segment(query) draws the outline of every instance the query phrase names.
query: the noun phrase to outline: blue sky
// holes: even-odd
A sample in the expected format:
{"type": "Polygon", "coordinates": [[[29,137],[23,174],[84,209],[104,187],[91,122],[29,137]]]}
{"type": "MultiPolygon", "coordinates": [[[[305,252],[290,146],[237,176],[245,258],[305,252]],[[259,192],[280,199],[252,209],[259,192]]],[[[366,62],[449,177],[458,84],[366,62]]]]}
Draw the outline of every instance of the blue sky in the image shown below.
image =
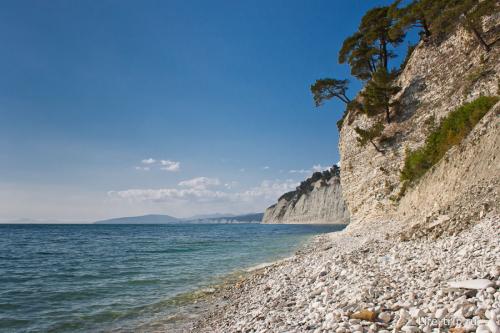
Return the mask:
{"type": "MultiPolygon", "coordinates": [[[[344,108],[339,102],[332,102],[319,109],[314,108],[309,88],[315,79],[327,76],[349,77],[347,66],[337,64],[337,54],[343,39],[355,31],[360,18],[367,9],[390,1],[276,0],[237,1],[231,0],[109,1],[33,1],[13,0],[0,3],[0,152],[0,219],[28,218],[84,220],[149,213],[162,213],[180,216],[205,213],[238,213],[262,211],[282,193],[293,188],[313,170],[328,167],[338,161],[338,133],[335,124],[344,108]]],[[[352,81],[351,97],[359,88],[359,83],[352,81]]]]}

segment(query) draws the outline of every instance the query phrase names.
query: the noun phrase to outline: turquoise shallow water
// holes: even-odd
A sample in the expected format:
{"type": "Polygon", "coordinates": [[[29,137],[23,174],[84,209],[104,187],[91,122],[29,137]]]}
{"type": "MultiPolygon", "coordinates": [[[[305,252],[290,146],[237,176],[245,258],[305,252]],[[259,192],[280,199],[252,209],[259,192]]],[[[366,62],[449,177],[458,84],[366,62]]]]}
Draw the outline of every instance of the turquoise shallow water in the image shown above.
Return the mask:
{"type": "Polygon", "coordinates": [[[260,263],[272,261],[288,256],[312,235],[340,230],[341,226],[232,224],[182,224],[178,225],[0,225],[0,332],[89,332],[128,331],[145,324],[160,320],[178,310],[178,295],[209,286],[228,274],[260,263]]]}

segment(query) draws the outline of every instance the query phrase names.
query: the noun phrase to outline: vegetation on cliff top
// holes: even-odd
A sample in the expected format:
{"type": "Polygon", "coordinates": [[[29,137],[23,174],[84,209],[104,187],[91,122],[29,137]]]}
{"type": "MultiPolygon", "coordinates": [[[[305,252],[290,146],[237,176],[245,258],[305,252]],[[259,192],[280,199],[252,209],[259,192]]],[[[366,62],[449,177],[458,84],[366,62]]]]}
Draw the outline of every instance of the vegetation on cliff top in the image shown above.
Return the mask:
{"type": "Polygon", "coordinates": [[[417,180],[423,175],[444,156],[449,149],[458,144],[466,137],[475,126],[499,99],[497,96],[482,96],[471,102],[464,105],[453,111],[446,117],[441,122],[439,126],[433,130],[422,147],[413,151],[407,152],[403,169],[401,173],[401,180],[411,182],[417,180]]]}
{"type": "Polygon", "coordinates": [[[337,165],[333,165],[330,169],[320,172],[318,171],[313,173],[312,176],[301,182],[299,186],[296,187],[296,190],[288,192],[282,195],[278,200],[279,201],[283,199],[289,201],[295,198],[297,199],[303,194],[308,193],[312,191],[316,182],[320,180],[327,182],[333,177],[337,177],[341,174],[339,168],[337,165]]]}

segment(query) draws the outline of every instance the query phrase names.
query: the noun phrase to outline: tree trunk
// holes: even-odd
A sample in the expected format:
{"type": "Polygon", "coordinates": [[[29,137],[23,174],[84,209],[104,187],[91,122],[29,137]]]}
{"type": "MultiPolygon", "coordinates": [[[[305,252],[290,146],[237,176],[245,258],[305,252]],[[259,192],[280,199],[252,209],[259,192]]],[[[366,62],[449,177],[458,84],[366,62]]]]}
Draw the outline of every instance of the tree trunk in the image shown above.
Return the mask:
{"type": "Polygon", "coordinates": [[[366,61],[368,62],[368,65],[371,73],[374,73],[375,71],[375,67],[372,62],[371,60],[366,61]]]}
{"type": "Polygon", "coordinates": [[[381,46],[382,48],[381,52],[383,63],[384,68],[387,70],[388,66],[388,62],[387,47],[387,43],[385,39],[381,39],[381,46]]]}
{"type": "Polygon", "coordinates": [[[386,115],[386,120],[388,124],[391,123],[390,112],[389,106],[388,108],[387,106],[385,111],[386,115]]]}
{"type": "Polygon", "coordinates": [[[424,31],[426,37],[430,37],[431,36],[431,32],[430,31],[427,23],[425,19],[421,19],[422,27],[424,31]]]}
{"type": "Polygon", "coordinates": [[[385,152],[378,147],[371,138],[370,141],[370,143],[373,145],[377,152],[382,153],[380,154],[385,154],[385,152]]]}
{"type": "Polygon", "coordinates": [[[337,98],[346,104],[350,103],[349,102],[349,100],[345,97],[344,99],[343,95],[336,95],[337,98]]]}
{"type": "Polygon", "coordinates": [[[344,99],[345,97],[346,102],[345,103],[347,104],[351,102],[351,101],[347,96],[346,94],[343,94],[344,99]]]}
{"type": "Polygon", "coordinates": [[[478,30],[472,26],[471,25],[471,30],[475,38],[479,43],[483,49],[487,52],[489,52],[491,48],[490,47],[484,40],[478,30]]]}

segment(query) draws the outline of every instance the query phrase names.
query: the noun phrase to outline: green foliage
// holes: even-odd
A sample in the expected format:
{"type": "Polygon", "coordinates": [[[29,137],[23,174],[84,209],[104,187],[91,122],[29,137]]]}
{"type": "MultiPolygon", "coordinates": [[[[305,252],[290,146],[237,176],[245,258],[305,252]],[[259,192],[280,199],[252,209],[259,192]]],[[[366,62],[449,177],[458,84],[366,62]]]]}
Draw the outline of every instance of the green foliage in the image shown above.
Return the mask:
{"type": "Polygon", "coordinates": [[[342,64],[347,62],[351,69],[351,74],[361,80],[366,80],[370,78],[377,65],[377,56],[379,52],[375,46],[368,44],[361,33],[357,32],[345,40],[339,53],[338,61],[342,64]]]}
{"type": "MultiPolygon", "coordinates": [[[[328,78],[318,80],[310,87],[316,107],[320,106],[326,101],[336,97],[347,105],[347,109],[351,101],[346,94],[348,87],[349,80],[340,80],[328,78]]],[[[337,126],[340,132],[344,120],[347,114],[348,110],[346,109],[343,114],[342,118],[337,122],[337,126]]]]}
{"type": "Polygon", "coordinates": [[[498,11],[498,5],[496,0],[485,0],[481,1],[473,0],[463,0],[459,1],[455,1],[455,5],[451,8],[450,12],[457,17],[464,16],[464,23],[466,28],[477,31],[479,33],[483,33],[482,26],[482,17],[492,14],[496,11],[498,11]]]}
{"type": "Polygon", "coordinates": [[[350,102],[350,99],[347,97],[346,92],[348,88],[349,80],[341,80],[326,78],[317,80],[310,88],[312,93],[315,104],[318,107],[322,105],[324,101],[329,100],[335,97],[339,99],[346,104],[350,102]]]}
{"type": "Polygon", "coordinates": [[[363,112],[370,116],[375,116],[381,113],[385,112],[386,116],[386,122],[390,124],[390,107],[392,106],[390,100],[392,96],[400,90],[400,87],[394,85],[395,72],[390,73],[382,67],[374,73],[372,78],[366,85],[364,91],[360,94],[363,98],[363,112]]]}
{"type": "Polygon", "coordinates": [[[376,138],[380,136],[384,128],[384,127],[383,123],[379,122],[378,122],[368,129],[365,130],[358,127],[355,128],[356,133],[358,134],[358,138],[357,139],[361,146],[365,146],[367,143],[376,138]]]}
{"type": "Polygon", "coordinates": [[[406,180],[401,183],[401,186],[399,191],[397,195],[390,196],[389,199],[394,202],[399,202],[401,199],[405,194],[407,190],[409,185],[409,181],[406,180]]]}
{"type": "Polygon", "coordinates": [[[342,127],[346,117],[347,117],[348,112],[346,109],[343,114],[341,119],[336,122],[337,127],[339,132],[341,131],[342,127]]]}
{"type": "Polygon", "coordinates": [[[420,178],[429,169],[439,161],[451,147],[459,144],[469,133],[474,127],[499,99],[497,96],[482,96],[473,101],[462,106],[449,114],[441,123],[428,137],[423,147],[416,150],[407,152],[405,160],[405,164],[401,173],[401,181],[414,181],[420,178]]]}
{"type": "MultiPolygon", "coordinates": [[[[474,36],[485,50],[489,51],[490,47],[482,37],[482,17],[499,11],[499,0],[404,0],[405,6],[401,6],[403,0],[395,0],[390,6],[376,7],[366,12],[361,21],[356,32],[344,40],[338,58],[340,64],[347,63],[350,67],[351,73],[354,77],[367,82],[365,87],[361,94],[363,104],[356,100],[352,101],[346,96],[348,81],[328,78],[318,80],[310,87],[316,107],[321,105],[326,101],[336,97],[348,106],[341,119],[337,123],[339,131],[350,111],[362,112],[370,116],[376,116],[385,112],[386,123],[391,123],[390,108],[394,106],[390,101],[392,96],[401,89],[393,84],[397,72],[389,70],[389,60],[394,57],[396,48],[404,40],[407,30],[415,27],[422,29],[421,34],[426,40],[430,38],[437,39],[453,31],[458,23],[462,23],[474,36]]],[[[471,82],[471,86],[486,73],[478,71],[470,74],[466,79],[471,82]]],[[[406,56],[399,70],[404,69],[416,45],[408,45],[406,56]]],[[[372,144],[378,149],[371,139],[372,144]]],[[[500,92],[500,80],[498,84],[500,92]]],[[[367,134],[358,129],[366,136],[367,134]]]]}
{"type": "Polygon", "coordinates": [[[390,7],[390,14],[396,21],[394,29],[405,31],[413,27],[417,27],[422,29],[421,34],[427,38],[434,36],[443,36],[453,31],[458,23],[463,23],[466,28],[471,31],[480,44],[486,51],[490,51],[490,45],[482,38],[482,17],[492,14],[498,10],[498,0],[414,0],[409,2],[406,7],[398,8],[402,0],[396,0],[390,7]]]}
{"type": "Polygon", "coordinates": [[[374,124],[374,125],[367,129],[362,129],[358,127],[354,129],[358,136],[357,139],[358,143],[363,147],[369,142],[372,144],[377,151],[383,153],[383,151],[376,145],[374,140],[379,137],[382,133],[384,129],[384,125],[382,122],[378,122],[374,124]]]}
{"type": "Polygon", "coordinates": [[[442,13],[437,17],[433,24],[433,27],[443,34],[448,33],[454,29],[457,23],[461,22],[474,36],[480,44],[486,51],[490,51],[490,47],[482,37],[482,17],[498,11],[498,4],[497,0],[485,0],[481,1],[475,0],[440,0],[446,2],[446,6],[442,13]]]}
{"type": "MultiPolygon", "coordinates": [[[[357,100],[355,99],[350,101],[347,105],[342,117],[338,122],[337,120],[337,127],[340,131],[342,127],[344,122],[349,114],[352,113],[356,114],[355,113],[363,110],[363,105],[357,100]]],[[[351,124],[352,120],[348,123],[351,124]]],[[[353,119],[352,116],[351,119],[353,119]]]]}
{"type": "Polygon", "coordinates": [[[404,32],[395,26],[395,19],[390,15],[391,11],[390,7],[377,7],[370,10],[363,16],[357,32],[345,40],[339,53],[339,63],[349,63],[351,70],[351,74],[356,77],[362,80],[368,80],[377,69],[381,67],[388,69],[388,60],[395,56],[394,50],[389,49],[389,46],[396,47],[401,43],[404,37],[404,32]]]}
{"type": "Polygon", "coordinates": [[[391,6],[391,14],[397,21],[394,27],[405,31],[414,27],[422,29],[421,34],[427,38],[431,36],[435,26],[434,22],[445,12],[447,8],[457,1],[453,0],[412,0],[407,6],[402,8],[397,8],[402,1],[398,0],[391,6]]]}

